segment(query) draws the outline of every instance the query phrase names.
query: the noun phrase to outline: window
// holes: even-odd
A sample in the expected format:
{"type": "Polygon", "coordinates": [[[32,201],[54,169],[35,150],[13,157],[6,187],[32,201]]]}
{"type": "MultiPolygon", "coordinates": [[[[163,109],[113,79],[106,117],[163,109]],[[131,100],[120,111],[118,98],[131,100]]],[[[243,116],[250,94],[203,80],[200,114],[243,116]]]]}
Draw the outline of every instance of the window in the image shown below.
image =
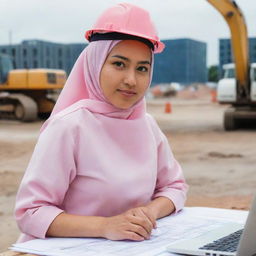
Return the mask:
{"type": "Polygon", "coordinates": [[[235,72],[234,68],[229,68],[225,70],[224,73],[224,78],[234,78],[235,76],[235,72]]]}
{"type": "Polygon", "coordinates": [[[54,73],[47,73],[47,77],[48,83],[55,84],[56,84],[56,74],[54,73]]]}
{"type": "Polygon", "coordinates": [[[59,57],[63,56],[62,55],[62,50],[63,49],[59,48],[58,53],[59,57]]]}
{"type": "Polygon", "coordinates": [[[2,76],[3,74],[5,79],[6,79],[9,71],[13,69],[12,61],[10,57],[8,56],[2,56],[1,59],[1,70],[2,76]]]}
{"type": "Polygon", "coordinates": [[[70,58],[71,52],[70,54],[70,49],[67,50],[67,55],[66,53],[67,58],[70,58]]]}
{"type": "Polygon", "coordinates": [[[37,49],[35,48],[33,48],[33,55],[34,57],[37,56],[37,49]]]}
{"type": "Polygon", "coordinates": [[[26,57],[27,55],[27,49],[23,49],[23,56],[26,57]]]}
{"type": "Polygon", "coordinates": [[[38,66],[38,62],[35,60],[34,59],[33,66],[35,68],[39,67],[38,66]]]}

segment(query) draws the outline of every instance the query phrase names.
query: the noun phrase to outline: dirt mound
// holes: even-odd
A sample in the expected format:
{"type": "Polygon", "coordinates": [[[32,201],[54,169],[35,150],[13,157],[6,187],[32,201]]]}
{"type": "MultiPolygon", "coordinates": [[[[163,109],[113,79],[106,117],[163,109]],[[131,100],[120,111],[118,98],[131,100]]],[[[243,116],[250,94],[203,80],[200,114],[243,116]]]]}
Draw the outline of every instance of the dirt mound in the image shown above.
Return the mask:
{"type": "Polygon", "coordinates": [[[177,93],[176,97],[180,99],[211,99],[213,90],[205,85],[201,84],[193,84],[189,86],[188,86],[181,90],[177,92],[177,93]]]}

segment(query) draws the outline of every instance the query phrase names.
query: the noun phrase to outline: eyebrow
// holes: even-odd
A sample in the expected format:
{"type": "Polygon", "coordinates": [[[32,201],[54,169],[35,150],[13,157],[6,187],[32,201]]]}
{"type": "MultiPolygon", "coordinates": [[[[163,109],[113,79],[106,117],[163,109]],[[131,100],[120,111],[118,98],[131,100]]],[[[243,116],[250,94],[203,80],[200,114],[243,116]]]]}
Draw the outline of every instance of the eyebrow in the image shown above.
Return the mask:
{"type": "MultiPolygon", "coordinates": [[[[119,55],[115,55],[110,57],[119,58],[126,61],[130,62],[130,59],[126,57],[119,55]]],[[[146,64],[151,65],[150,61],[140,61],[137,63],[142,64],[146,64]]]]}

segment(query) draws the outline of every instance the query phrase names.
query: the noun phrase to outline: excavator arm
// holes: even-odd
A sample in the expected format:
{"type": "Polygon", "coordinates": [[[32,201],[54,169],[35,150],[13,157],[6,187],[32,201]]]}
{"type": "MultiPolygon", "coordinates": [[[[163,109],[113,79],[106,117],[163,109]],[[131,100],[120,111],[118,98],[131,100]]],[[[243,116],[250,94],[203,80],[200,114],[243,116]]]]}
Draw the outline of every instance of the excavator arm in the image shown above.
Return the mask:
{"type": "Polygon", "coordinates": [[[231,39],[236,73],[237,91],[237,101],[247,101],[250,96],[250,86],[249,63],[248,40],[247,26],[246,25],[245,19],[241,10],[238,6],[234,0],[206,0],[212,5],[216,8],[219,13],[223,16],[229,27],[231,34],[231,39]]]}

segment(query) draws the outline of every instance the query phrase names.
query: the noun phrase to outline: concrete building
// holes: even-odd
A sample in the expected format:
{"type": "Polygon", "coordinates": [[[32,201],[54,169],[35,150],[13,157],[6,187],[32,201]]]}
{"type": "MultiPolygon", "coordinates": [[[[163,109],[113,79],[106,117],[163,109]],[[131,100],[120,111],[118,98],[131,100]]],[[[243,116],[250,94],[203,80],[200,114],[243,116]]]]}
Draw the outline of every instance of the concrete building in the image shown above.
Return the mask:
{"type": "Polygon", "coordinates": [[[63,69],[69,74],[72,68],[75,61],[81,52],[86,46],[86,44],[65,44],[55,43],[39,40],[24,40],[21,44],[13,45],[0,45],[0,52],[8,54],[12,57],[13,61],[14,68],[20,69],[25,68],[50,68],[63,69]]]}
{"type": "MultiPolygon", "coordinates": [[[[232,51],[231,40],[229,39],[219,39],[219,69],[221,72],[222,74],[222,68],[223,64],[232,63],[233,61],[233,56],[232,51]]],[[[251,63],[256,63],[256,38],[249,38],[248,42],[249,44],[249,58],[251,63]]]]}
{"type": "MultiPolygon", "coordinates": [[[[206,55],[206,44],[201,42],[189,39],[179,39],[175,40],[164,40],[166,47],[163,53],[155,55],[155,66],[152,84],[178,82],[183,84],[187,84],[197,82],[206,82],[207,78],[206,55]]],[[[14,68],[51,68],[64,69],[69,74],[77,58],[86,45],[87,44],[65,44],[55,43],[39,40],[24,40],[21,44],[13,45],[4,45],[0,46],[0,52],[9,54],[13,59],[14,68]]]]}
{"type": "Polygon", "coordinates": [[[166,46],[163,52],[155,55],[155,67],[153,79],[154,84],[160,83],[164,83],[177,82],[182,84],[197,83],[203,83],[207,81],[207,75],[206,52],[206,43],[190,39],[176,39],[174,40],[163,40],[166,46]]]}

